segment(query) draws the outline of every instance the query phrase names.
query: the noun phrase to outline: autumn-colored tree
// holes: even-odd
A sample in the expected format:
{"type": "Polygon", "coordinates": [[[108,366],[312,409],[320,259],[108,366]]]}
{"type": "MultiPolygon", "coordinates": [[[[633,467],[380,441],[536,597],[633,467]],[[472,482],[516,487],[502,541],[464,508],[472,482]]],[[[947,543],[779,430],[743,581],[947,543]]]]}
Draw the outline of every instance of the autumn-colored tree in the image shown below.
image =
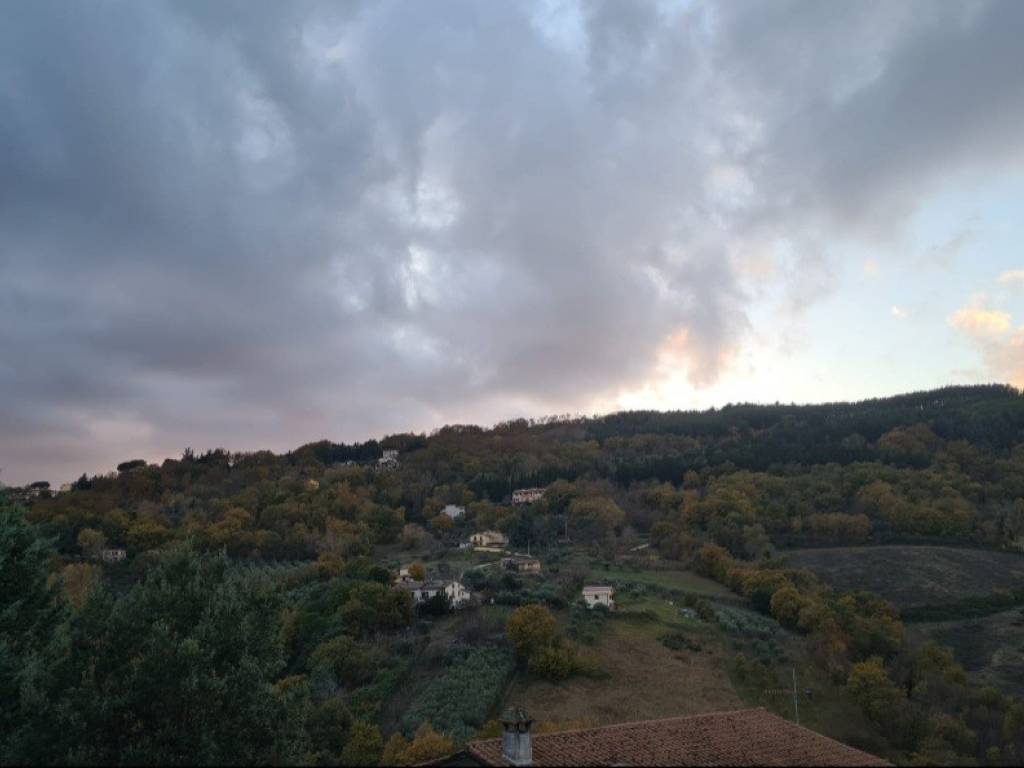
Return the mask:
{"type": "Polygon", "coordinates": [[[128,528],[126,536],[133,549],[142,551],[157,548],[171,539],[174,533],[161,523],[151,521],[139,520],[128,528]]]}
{"type": "Polygon", "coordinates": [[[506,633],[518,656],[522,659],[527,659],[540,649],[551,645],[557,635],[557,625],[554,617],[546,607],[536,604],[519,607],[510,616],[506,625],[506,633]]]}
{"type": "Polygon", "coordinates": [[[92,559],[99,559],[107,543],[107,539],[102,532],[91,528],[82,528],[78,535],[77,542],[79,547],[83,555],[92,559]]]}
{"type": "Polygon", "coordinates": [[[801,612],[807,604],[808,601],[804,599],[796,588],[790,584],[776,591],[772,596],[770,602],[770,611],[772,616],[787,628],[794,628],[798,625],[801,612]]]}
{"type": "Polygon", "coordinates": [[[409,746],[409,742],[401,732],[395,732],[384,745],[380,761],[382,765],[389,766],[397,766],[406,765],[405,758],[405,753],[409,746]]]}
{"type": "Polygon", "coordinates": [[[64,567],[62,574],[62,578],[65,596],[69,604],[76,611],[80,611],[84,605],[92,589],[99,583],[100,573],[96,566],[85,563],[71,563],[64,567]]]}
{"type": "Polygon", "coordinates": [[[904,699],[903,693],[891,680],[887,674],[880,658],[874,657],[868,660],[853,665],[846,686],[847,691],[860,706],[869,719],[878,724],[892,722],[897,715],[900,706],[904,699]]]}
{"type": "Polygon", "coordinates": [[[712,544],[705,544],[698,550],[696,565],[698,572],[721,582],[725,582],[727,572],[731,565],[732,558],[723,547],[712,544]]]}
{"type": "Polygon", "coordinates": [[[569,507],[569,522],[572,538],[587,541],[601,541],[612,535],[615,529],[623,524],[626,515],[612,499],[601,497],[587,497],[573,500],[569,507]]]}
{"type": "Polygon", "coordinates": [[[454,524],[451,518],[445,514],[439,514],[430,520],[430,527],[438,533],[442,534],[451,530],[454,524]]]}
{"type": "Polygon", "coordinates": [[[429,722],[424,722],[418,728],[412,741],[403,746],[400,740],[392,744],[393,737],[388,743],[388,747],[392,747],[393,754],[389,755],[386,749],[381,761],[385,765],[417,765],[449,755],[455,750],[453,740],[437,733],[429,722]]]}
{"type": "Polygon", "coordinates": [[[408,567],[409,576],[413,579],[419,581],[424,581],[426,578],[426,571],[425,566],[421,563],[414,563],[408,567]]]}

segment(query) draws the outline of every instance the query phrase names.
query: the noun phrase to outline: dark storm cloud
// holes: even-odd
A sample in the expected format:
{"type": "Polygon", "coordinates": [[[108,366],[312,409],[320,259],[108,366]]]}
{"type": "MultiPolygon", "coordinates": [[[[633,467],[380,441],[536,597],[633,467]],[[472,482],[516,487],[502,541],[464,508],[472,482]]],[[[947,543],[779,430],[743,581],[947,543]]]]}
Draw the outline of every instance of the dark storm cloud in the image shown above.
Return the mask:
{"type": "Polygon", "coordinates": [[[453,421],[574,409],[649,377],[665,340],[686,328],[686,361],[692,382],[710,384],[749,326],[745,311],[752,289],[737,270],[749,253],[778,239],[792,245],[795,305],[812,299],[826,269],[826,234],[872,239],[889,235],[941,178],[964,168],[1019,161],[1024,114],[1017,31],[1024,21],[1021,3],[925,4],[736,3],[721,5],[600,2],[583,4],[435,3],[36,3],[8,7],[0,33],[0,459],[8,483],[97,471],[127,457],[177,454],[183,447],[284,448],[323,436],[341,440],[453,421]]]}

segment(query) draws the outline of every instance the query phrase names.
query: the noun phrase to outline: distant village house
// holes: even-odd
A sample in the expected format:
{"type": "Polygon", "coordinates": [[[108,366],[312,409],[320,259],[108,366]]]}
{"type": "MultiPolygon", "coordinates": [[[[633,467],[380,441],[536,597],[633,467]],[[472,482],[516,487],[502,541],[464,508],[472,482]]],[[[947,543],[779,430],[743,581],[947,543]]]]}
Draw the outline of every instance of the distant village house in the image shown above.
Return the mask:
{"type": "Polygon", "coordinates": [[[588,609],[600,605],[604,606],[610,610],[614,610],[615,606],[614,597],[614,588],[610,586],[596,585],[591,586],[583,586],[582,595],[588,609]]]}
{"type": "Polygon", "coordinates": [[[440,511],[454,521],[465,514],[465,508],[461,506],[452,504],[448,504],[440,511]]]}
{"type": "Polygon", "coordinates": [[[520,573],[539,573],[541,570],[541,562],[535,558],[526,558],[510,557],[502,559],[501,564],[505,569],[520,573]]]}
{"type": "Polygon", "coordinates": [[[505,547],[508,543],[508,539],[505,534],[495,531],[485,531],[472,534],[470,537],[471,544],[478,547],[505,547]]]}
{"type": "Polygon", "coordinates": [[[532,503],[544,497],[545,492],[545,488],[526,488],[513,491],[512,496],[512,505],[523,505],[532,503]]]}
{"type": "Polygon", "coordinates": [[[382,451],[382,455],[378,460],[378,468],[383,469],[393,469],[399,467],[399,451],[394,449],[387,449],[382,451]]]}
{"type": "Polygon", "coordinates": [[[426,582],[408,581],[398,583],[399,588],[409,591],[415,604],[420,604],[435,597],[439,593],[444,593],[448,598],[452,608],[461,608],[470,602],[471,594],[460,582],[454,580],[446,581],[435,580],[426,582]]]}
{"type": "Polygon", "coordinates": [[[126,550],[123,548],[108,548],[102,550],[101,557],[104,562],[111,563],[120,562],[126,559],[126,550]]]}

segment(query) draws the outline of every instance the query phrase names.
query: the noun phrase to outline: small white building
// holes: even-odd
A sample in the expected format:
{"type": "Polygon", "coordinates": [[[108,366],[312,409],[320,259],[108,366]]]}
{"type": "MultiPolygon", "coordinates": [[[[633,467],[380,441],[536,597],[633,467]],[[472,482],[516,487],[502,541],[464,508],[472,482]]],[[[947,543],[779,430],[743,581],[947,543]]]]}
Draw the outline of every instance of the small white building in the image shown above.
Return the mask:
{"type": "Polygon", "coordinates": [[[591,586],[584,586],[582,593],[583,599],[588,609],[592,608],[598,605],[602,605],[610,610],[614,610],[615,606],[614,597],[614,588],[610,586],[596,585],[591,586]]]}
{"type": "Polygon", "coordinates": [[[475,533],[470,536],[470,543],[479,547],[505,547],[508,543],[508,539],[505,534],[495,531],[484,531],[475,533]]]}
{"type": "Polygon", "coordinates": [[[513,491],[511,500],[513,505],[523,505],[532,503],[544,497],[545,492],[545,488],[525,488],[513,491]]]}
{"type": "Polygon", "coordinates": [[[104,562],[113,563],[123,561],[126,557],[126,550],[123,548],[109,548],[101,550],[101,557],[104,562]]]}
{"type": "Polygon", "coordinates": [[[442,509],[441,513],[447,515],[453,521],[465,515],[465,508],[461,506],[452,504],[448,504],[442,509]]]}

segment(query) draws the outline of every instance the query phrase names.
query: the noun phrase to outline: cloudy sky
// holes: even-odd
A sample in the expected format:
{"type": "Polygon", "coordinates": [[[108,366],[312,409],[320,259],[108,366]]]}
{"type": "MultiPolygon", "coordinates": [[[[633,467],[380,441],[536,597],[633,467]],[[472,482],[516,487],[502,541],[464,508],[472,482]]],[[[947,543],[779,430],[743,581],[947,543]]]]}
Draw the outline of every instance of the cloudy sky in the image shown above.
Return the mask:
{"type": "Polygon", "coordinates": [[[412,429],[557,413],[863,398],[954,383],[1024,379],[1024,2],[627,2],[160,2],[8,3],[0,37],[0,481],[63,481],[136,457],[158,460],[186,448],[287,449],[320,437],[347,441],[412,429]]]}

